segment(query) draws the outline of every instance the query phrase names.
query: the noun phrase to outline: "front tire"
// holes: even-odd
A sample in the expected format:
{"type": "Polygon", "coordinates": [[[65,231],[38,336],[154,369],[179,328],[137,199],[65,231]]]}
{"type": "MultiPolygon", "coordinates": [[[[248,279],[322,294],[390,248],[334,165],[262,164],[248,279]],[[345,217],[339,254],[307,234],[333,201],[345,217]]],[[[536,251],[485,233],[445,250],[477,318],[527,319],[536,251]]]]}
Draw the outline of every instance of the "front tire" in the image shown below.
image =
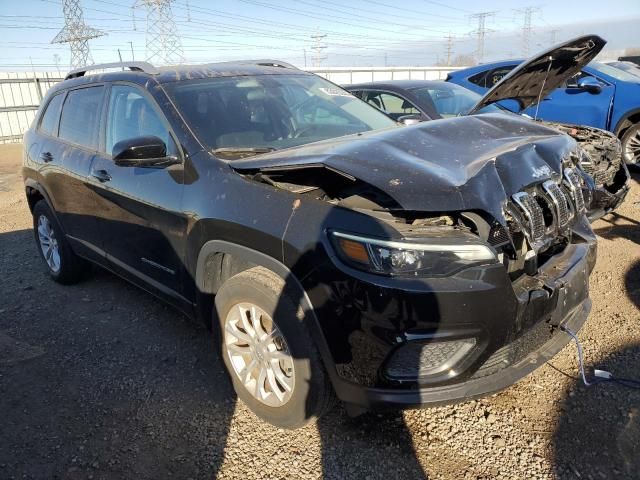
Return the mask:
{"type": "Polygon", "coordinates": [[[622,145],[623,157],[627,165],[633,165],[637,167],[640,166],[640,123],[636,123],[629,127],[622,136],[621,141],[622,145]]]}
{"type": "Polygon", "coordinates": [[[316,347],[305,324],[306,318],[294,289],[287,287],[281,278],[263,267],[255,267],[235,275],[222,285],[214,299],[221,330],[222,356],[238,397],[260,418],[279,427],[292,429],[300,427],[323,414],[333,406],[333,391],[316,347]]]}
{"type": "Polygon", "coordinates": [[[43,199],[35,204],[33,211],[33,221],[35,238],[38,250],[50,276],[58,283],[67,284],[75,283],[82,279],[88,268],[87,263],[73,252],[49,206],[43,199]]]}

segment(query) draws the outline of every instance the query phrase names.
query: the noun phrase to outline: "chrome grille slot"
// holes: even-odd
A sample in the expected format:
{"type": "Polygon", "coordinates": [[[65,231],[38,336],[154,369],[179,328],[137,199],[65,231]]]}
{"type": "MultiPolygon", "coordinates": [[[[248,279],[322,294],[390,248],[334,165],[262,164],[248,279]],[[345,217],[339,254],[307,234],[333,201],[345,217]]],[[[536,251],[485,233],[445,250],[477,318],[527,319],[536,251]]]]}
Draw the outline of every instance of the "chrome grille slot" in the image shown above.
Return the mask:
{"type": "Polygon", "coordinates": [[[533,241],[541,238],[545,231],[545,226],[542,208],[540,206],[534,196],[525,192],[518,192],[512,196],[513,199],[525,215],[528,225],[528,233],[533,241]]]}
{"type": "Polygon", "coordinates": [[[585,208],[585,204],[578,173],[574,169],[568,168],[564,170],[565,185],[568,187],[575,205],[576,211],[578,213],[582,213],[585,208]]]}
{"type": "Polygon", "coordinates": [[[556,215],[558,225],[562,227],[567,225],[570,217],[570,211],[568,203],[567,205],[567,200],[560,187],[556,183],[549,179],[548,181],[544,182],[542,186],[544,190],[550,198],[552,200],[556,215]]]}

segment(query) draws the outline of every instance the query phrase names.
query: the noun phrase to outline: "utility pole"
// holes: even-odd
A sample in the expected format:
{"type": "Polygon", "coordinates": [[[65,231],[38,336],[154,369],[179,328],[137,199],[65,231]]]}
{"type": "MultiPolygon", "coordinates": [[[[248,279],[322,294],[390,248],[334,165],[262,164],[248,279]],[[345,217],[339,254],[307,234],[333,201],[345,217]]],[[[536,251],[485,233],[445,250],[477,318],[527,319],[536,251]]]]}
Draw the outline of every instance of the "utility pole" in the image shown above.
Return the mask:
{"type": "Polygon", "coordinates": [[[446,53],[446,66],[450,66],[451,64],[451,60],[453,52],[453,47],[455,35],[454,37],[450,32],[446,38],[446,45],[445,49],[446,53]]]}
{"type": "Polygon", "coordinates": [[[86,25],[84,21],[82,8],[80,4],[80,0],[62,0],[63,12],[65,21],[65,25],[50,43],[69,43],[71,52],[70,65],[73,68],[81,67],[93,63],[88,43],[88,40],[102,36],[107,34],[101,31],[86,25]]]}
{"type": "Polygon", "coordinates": [[[531,38],[533,29],[532,24],[532,20],[534,13],[539,12],[539,7],[533,6],[527,6],[526,8],[520,9],[515,10],[516,13],[523,16],[522,37],[522,52],[525,58],[529,56],[530,52],[531,38]]]}
{"type": "Polygon", "coordinates": [[[134,3],[133,8],[142,8],[146,10],[146,60],[152,63],[167,64],[183,63],[185,61],[183,48],[177,32],[177,28],[170,5],[176,0],[138,0],[134,3]]]}
{"type": "Polygon", "coordinates": [[[54,63],[55,65],[59,76],[61,76],[60,67],[59,65],[60,63],[61,58],[59,54],[55,53],[53,56],[54,63]]]}
{"type": "Polygon", "coordinates": [[[135,61],[135,57],[134,52],[133,45],[132,41],[127,42],[130,44],[132,59],[132,61],[135,61]]]}
{"type": "Polygon", "coordinates": [[[477,19],[478,23],[478,28],[470,33],[476,36],[477,42],[476,59],[478,63],[481,63],[484,57],[485,51],[485,38],[487,34],[492,31],[486,27],[486,20],[491,17],[495,15],[495,10],[490,12],[481,12],[474,14],[470,15],[470,19],[477,19]]]}
{"type": "Polygon", "coordinates": [[[328,46],[322,42],[328,36],[325,34],[320,34],[318,30],[316,33],[310,36],[313,43],[311,47],[310,47],[313,52],[313,59],[312,63],[314,67],[319,67],[322,61],[326,60],[327,56],[325,52],[328,46]]]}

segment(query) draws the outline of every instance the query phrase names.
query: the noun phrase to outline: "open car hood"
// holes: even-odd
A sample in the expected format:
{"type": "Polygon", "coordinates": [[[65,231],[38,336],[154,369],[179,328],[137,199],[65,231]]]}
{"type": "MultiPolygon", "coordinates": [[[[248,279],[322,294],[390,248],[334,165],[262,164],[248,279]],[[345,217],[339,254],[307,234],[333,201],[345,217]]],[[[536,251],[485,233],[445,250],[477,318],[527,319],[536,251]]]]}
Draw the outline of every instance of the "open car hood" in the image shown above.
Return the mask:
{"type": "Polygon", "coordinates": [[[594,58],[602,49],[607,41],[596,35],[584,35],[559,44],[530,58],[516,67],[491,89],[487,93],[474,107],[469,113],[472,114],[489,105],[502,100],[512,99],[518,102],[521,111],[536,104],[548,95],[565,81],[577,73],[594,58]]]}
{"type": "Polygon", "coordinates": [[[257,172],[268,175],[274,172],[282,173],[315,168],[313,175],[321,175],[324,168],[352,179],[357,179],[377,188],[393,199],[402,210],[434,212],[484,210],[499,220],[503,219],[503,207],[510,196],[532,184],[561,175],[564,158],[576,147],[575,141],[564,134],[527,119],[499,114],[481,114],[421,123],[417,125],[381,130],[332,139],[229,162],[230,167],[243,174],[253,175],[257,172]]]}

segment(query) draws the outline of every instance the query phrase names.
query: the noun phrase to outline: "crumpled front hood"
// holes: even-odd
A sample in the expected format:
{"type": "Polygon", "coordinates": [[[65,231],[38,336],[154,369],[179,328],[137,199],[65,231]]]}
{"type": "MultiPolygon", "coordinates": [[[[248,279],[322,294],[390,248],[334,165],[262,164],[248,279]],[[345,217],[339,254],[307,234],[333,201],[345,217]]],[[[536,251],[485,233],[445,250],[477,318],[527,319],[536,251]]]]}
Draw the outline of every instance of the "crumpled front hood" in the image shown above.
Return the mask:
{"type": "Polygon", "coordinates": [[[576,147],[575,141],[568,136],[526,119],[500,114],[485,114],[422,123],[417,125],[338,138],[231,162],[231,166],[241,173],[278,171],[323,166],[363,181],[383,191],[391,197],[405,210],[442,212],[446,211],[485,210],[501,221],[504,203],[508,197],[532,184],[541,182],[561,173],[563,158],[576,147]]]}

